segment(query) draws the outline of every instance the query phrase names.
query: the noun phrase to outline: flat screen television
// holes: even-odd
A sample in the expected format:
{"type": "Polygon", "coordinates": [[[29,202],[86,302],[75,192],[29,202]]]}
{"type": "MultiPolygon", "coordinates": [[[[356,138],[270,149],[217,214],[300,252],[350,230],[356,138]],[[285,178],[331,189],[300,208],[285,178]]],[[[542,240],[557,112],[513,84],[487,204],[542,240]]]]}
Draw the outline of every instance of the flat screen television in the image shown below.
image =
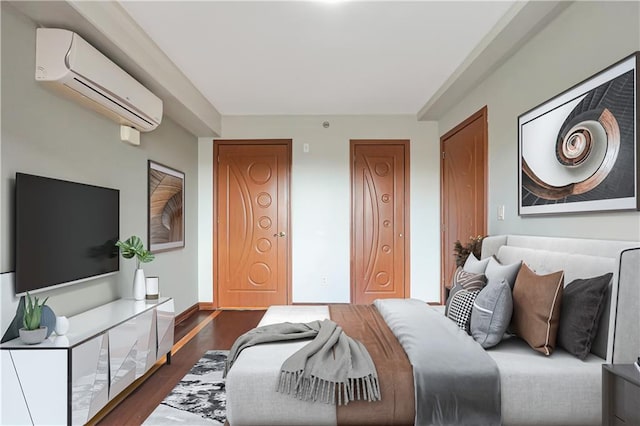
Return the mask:
{"type": "Polygon", "coordinates": [[[21,173],[16,173],[15,200],[15,289],[18,294],[67,285],[113,273],[119,270],[119,258],[116,243],[119,236],[119,190],[21,173]]]}

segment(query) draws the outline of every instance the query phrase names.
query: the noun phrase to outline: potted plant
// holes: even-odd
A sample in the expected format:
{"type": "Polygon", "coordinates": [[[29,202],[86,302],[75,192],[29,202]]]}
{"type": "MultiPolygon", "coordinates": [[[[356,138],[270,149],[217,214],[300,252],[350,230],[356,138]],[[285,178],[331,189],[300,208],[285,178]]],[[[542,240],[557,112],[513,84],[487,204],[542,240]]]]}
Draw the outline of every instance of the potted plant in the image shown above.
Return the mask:
{"type": "Polygon", "coordinates": [[[482,242],[485,237],[480,235],[476,237],[470,237],[468,243],[464,247],[458,239],[454,244],[454,254],[456,262],[456,267],[462,267],[470,254],[473,253],[476,258],[480,259],[481,254],[482,242]]]}
{"type": "Polygon", "coordinates": [[[125,259],[136,258],[136,269],[133,282],[133,295],[135,300],[143,300],[145,297],[145,281],[144,272],[140,267],[140,263],[148,263],[155,259],[155,257],[149,250],[145,249],[141,239],[135,235],[124,241],[118,241],[115,245],[120,248],[120,252],[125,259]]]}
{"type": "Polygon", "coordinates": [[[47,297],[40,305],[37,296],[32,300],[28,292],[26,294],[27,303],[26,301],[23,322],[23,328],[19,328],[19,335],[22,341],[27,344],[36,344],[41,342],[47,337],[47,326],[41,326],[42,310],[48,299],[47,297]]]}

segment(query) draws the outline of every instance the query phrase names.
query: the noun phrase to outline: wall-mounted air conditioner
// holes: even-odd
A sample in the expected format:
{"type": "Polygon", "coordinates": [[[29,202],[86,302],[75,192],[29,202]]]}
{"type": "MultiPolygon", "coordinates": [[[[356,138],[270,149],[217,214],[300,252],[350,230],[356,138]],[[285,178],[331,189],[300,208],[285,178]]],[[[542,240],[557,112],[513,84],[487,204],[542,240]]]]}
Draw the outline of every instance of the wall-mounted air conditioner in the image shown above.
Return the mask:
{"type": "Polygon", "coordinates": [[[82,103],[123,125],[129,126],[143,132],[155,129],[161,122],[163,110],[162,100],[156,96],[105,56],[75,33],[62,29],[38,28],[37,32],[36,47],[36,66],[35,79],[58,89],[82,103]]]}

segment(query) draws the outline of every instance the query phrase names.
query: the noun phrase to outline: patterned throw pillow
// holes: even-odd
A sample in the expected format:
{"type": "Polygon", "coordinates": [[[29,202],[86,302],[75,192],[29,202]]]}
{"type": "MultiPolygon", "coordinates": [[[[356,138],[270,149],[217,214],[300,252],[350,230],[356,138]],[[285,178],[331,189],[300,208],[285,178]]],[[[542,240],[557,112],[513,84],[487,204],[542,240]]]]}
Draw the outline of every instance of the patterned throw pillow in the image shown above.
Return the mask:
{"type": "Polygon", "coordinates": [[[464,330],[468,335],[470,332],[471,315],[473,308],[474,302],[481,290],[468,291],[463,288],[455,293],[451,299],[448,312],[447,317],[456,323],[460,329],[464,330]]]}
{"type": "Polygon", "coordinates": [[[463,289],[468,291],[481,290],[486,284],[487,280],[485,274],[478,274],[465,271],[460,267],[458,267],[453,276],[451,289],[445,305],[445,315],[448,314],[450,303],[454,295],[459,291],[463,289]]]}
{"type": "MultiPolygon", "coordinates": [[[[459,266],[454,273],[451,290],[445,306],[445,315],[450,318],[449,313],[452,302],[457,293],[463,290],[470,292],[479,292],[486,284],[486,278],[484,274],[476,274],[465,271],[459,266]]],[[[470,318],[470,313],[473,305],[473,301],[472,299],[468,317],[470,318]]],[[[467,322],[467,331],[468,329],[468,320],[467,322]]],[[[458,300],[457,304],[461,303],[458,300]]]]}

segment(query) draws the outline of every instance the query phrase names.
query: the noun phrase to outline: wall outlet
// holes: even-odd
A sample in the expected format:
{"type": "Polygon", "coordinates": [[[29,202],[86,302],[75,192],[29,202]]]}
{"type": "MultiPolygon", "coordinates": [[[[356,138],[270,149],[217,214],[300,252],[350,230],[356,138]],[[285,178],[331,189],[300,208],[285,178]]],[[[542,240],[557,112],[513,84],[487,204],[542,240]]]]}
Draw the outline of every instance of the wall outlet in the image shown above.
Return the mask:
{"type": "Polygon", "coordinates": [[[497,219],[501,221],[504,220],[505,216],[505,207],[504,205],[500,205],[499,207],[498,205],[497,215],[497,219]]]}
{"type": "Polygon", "coordinates": [[[328,280],[327,276],[321,276],[320,281],[320,286],[325,287],[329,286],[328,285],[328,280]]]}

